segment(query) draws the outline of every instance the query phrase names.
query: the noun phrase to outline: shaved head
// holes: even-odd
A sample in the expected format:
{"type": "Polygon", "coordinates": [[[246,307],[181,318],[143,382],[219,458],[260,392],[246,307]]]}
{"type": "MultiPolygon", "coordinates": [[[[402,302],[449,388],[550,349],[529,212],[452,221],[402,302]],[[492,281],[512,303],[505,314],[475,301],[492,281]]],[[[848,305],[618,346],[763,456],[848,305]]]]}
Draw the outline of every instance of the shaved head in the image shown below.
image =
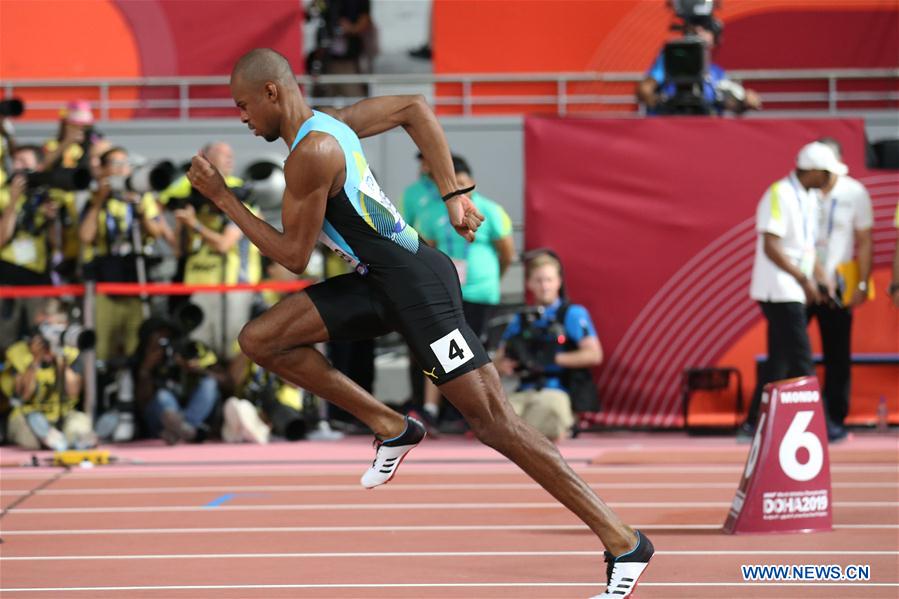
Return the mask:
{"type": "Polygon", "coordinates": [[[266,48],[259,48],[244,54],[237,62],[232,71],[230,84],[231,94],[240,113],[241,122],[247,125],[253,133],[271,142],[281,137],[292,137],[296,132],[285,133],[292,122],[299,122],[311,115],[311,111],[306,105],[294,74],[287,59],[276,51],[266,48]]]}
{"type": "Polygon", "coordinates": [[[283,55],[269,48],[257,48],[243,55],[237,62],[232,71],[232,80],[239,79],[249,83],[262,83],[270,81],[283,85],[296,85],[296,80],[288,61],[283,55]]]}

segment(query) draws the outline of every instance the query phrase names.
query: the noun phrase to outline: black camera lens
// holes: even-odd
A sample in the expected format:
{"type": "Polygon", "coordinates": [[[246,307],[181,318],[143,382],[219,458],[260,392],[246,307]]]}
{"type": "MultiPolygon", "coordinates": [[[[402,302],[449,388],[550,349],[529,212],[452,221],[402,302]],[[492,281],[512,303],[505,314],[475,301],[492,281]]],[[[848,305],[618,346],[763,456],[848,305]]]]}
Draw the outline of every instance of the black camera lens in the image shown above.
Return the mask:
{"type": "Polygon", "coordinates": [[[24,102],[17,98],[0,100],[0,116],[5,117],[19,117],[24,111],[24,102]]]}

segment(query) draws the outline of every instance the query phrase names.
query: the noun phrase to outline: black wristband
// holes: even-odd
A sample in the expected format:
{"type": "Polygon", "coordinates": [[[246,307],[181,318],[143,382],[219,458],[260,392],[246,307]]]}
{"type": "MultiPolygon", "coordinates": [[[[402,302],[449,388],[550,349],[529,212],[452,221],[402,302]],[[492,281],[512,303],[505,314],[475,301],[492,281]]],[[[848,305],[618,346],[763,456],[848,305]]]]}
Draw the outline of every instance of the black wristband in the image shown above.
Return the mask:
{"type": "Polygon", "coordinates": [[[445,202],[454,197],[461,195],[467,194],[471,192],[475,189],[475,185],[463,189],[459,189],[442,196],[442,200],[445,202]]]}

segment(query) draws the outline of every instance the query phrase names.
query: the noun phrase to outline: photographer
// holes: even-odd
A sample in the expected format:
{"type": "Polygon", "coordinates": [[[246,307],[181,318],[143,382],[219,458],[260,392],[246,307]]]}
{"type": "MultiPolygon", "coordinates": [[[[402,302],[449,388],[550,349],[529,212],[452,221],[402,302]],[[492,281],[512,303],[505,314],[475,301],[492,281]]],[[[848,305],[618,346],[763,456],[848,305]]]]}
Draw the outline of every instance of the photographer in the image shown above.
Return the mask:
{"type": "MultiPolygon", "coordinates": [[[[710,62],[708,58],[720,42],[724,24],[712,16],[713,0],[676,0],[671,3],[678,17],[683,19],[683,24],[674,27],[684,32],[684,41],[702,42],[703,67],[695,74],[695,81],[679,81],[684,73],[672,73],[673,65],[666,65],[666,57],[685,51],[683,46],[671,54],[667,48],[661,52],[643,80],[637,86],[636,94],[638,101],[646,107],[647,115],[672,114],[721,114],[725,111],[737,113],[761,109],[761,101],[757,93],[727,79],[724,69],[718,65],[710,62]]],[[[677,41],[667,46],[678,46],[677,41]]]]}
{"type": "MultiPolygon", "coordinates": [[[[94,117],[88,101],[76,100],[68,103],[62,113],[56,138],[46,141],[43,147],[44,157],[38,170],[49,174],[63,170],[86,175],[91,173],[91,163],[95,145],[105,142],[94,126],[94,117]]],[[[52,269],[63,281],[75,281],[81,244],[78,229],[78,215],[85,197],[76,193],[86,188],[89,179],[82,184],[56,184],[51,186],[50,197],[61,206],[63,219],[57,235],[59,239],[52,260],[52,269]]]]}
{"type": "MultiPolygon", "coordinates": [[[[46,188],[32,188],[28,183],[28,173],[38,170],[41,158],[41,149],[35,146],[20,146],[13,152],[11,164],[13,171],[7,187],[0,189],[0,279],[3,285],[17,286],[48,285],[52,282],[49,275],[49,256],[52,252],[52,228],[59,215],[59,204],[50,199],[46,188]]],[[[40,303],[40,299],[17,299],[7,298],[0,300],[0,348],[5,348],[18,339],[34,320],[35,310],[40,303]]]]}
{"type": "Polygon", "coordinates": [[[536,308],[517,315],[507,328],[495,359],[499,372],[506,376],[517,374],[521,380],[516,392],[510,395],[510,401],[518,414],[531,425],[554,442],[566,437],[575,422],[573,412],[598,411],[598,400],[590,369],[602,362],[602,349],[589,314],[583,306],[567,302],[562,296],[563,281],[561,264],[554,254],[547,252],[538,254],[527,262],[527,287],[536,304],[536,308]]]}
{"type": "MultiPolygon", "coordinates": [[[[127,190],[125,182],[132,172],[127,151],[120,147],[113,147],[100,156],[98,185],[82,212],[79,235],[84,246],[85,278],[101,282],[138,282],[139,258],[143,257],[144,245],[161,234],[160,215],[155,201],[150,193],[142,194],[127,190]]],[[[139,328],[143,317],[141,299],[133,296],[112,296],[98,295],[96,301],[97,358],[104,361],[126,357],[134,351],[137,345],[139,328]]]]}
{"type": "Polygon", "coordinates": [[[68,447],[87,448],[96,445],[90,417],[82,412],[76,410],[82,385],[82,369],[77,346],[70,333],[76,327],[69,327],[67,314],[56,298],[44,301],[35,318],[35,327],[28,340],[20,341],[7,348],[0,378],[0,394],[11,400],[15,406],[8,418],[7,437],[13,443],[23,448],[36,450],[45,447],[61,451],[68,447]]]}
{"type": "MultiPolygon", "coordinates": [[[[176,219],[175,237],[178,241],[177,253],[184,259],[183,283],[194,285],[233,285],[239,283],[258,283],[261,278],[261,259],[258,249],[247,239],[236,225],[209,200],[193,189],[186,177],[182,177],[160,194],[160,202],[173,212],[176,219]]],[[[197,293],[189,300],[200,307],[207,316],[202,323],[192,334],[192,338],[201,341],[224,357],[233,355],[234,343],[244,323],[249,319],[253,296],[252,292],[233,292],[229,293],[197,293]]],[[[212,142],[200,151],[222,174],[228,186],[242,195],[243,180],[232,175],[234,161],[232,148],[224,142],[212,142]]]]}
{"type": "MultiPolygon", "coordinates": [[[[319,24],[316,33],[316,47],[307,58],[307,71],[313,75],[325,74],[344,75],[371,73],[372,63],[376,50],[376,32],[371,16],[370,0],[315,0],[307,6],[307,15],[318,20],[319,24]]],[[[316,86],[312,95],[330,97],[365,97],[368,92],[366,83],[334,83],[316,86]]]]}
{"type": "Polygon", "coordinates": [[[219,382],[225,382],[219,371],[215,354],[201,343],[187,340],[178,325],[159,318],[150,318],[140,326],[138,348],[131,360],[135,386],[135,397],[140,414],[143,418],[144,432],[153,437],[160,437],[171,445],[181,442],[201,442],[206,436],[206,420],[213,414],[220,399],[219,382]]]}

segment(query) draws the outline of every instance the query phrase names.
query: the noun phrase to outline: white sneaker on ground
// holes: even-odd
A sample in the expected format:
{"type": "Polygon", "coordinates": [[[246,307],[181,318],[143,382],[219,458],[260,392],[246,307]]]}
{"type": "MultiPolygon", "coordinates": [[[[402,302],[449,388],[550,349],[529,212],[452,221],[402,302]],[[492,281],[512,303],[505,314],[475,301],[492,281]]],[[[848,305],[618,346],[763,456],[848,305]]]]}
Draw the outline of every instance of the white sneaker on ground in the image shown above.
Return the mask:
{"type": "Polygon", "coordinates": [[[225,403],[223,411],[224,422],[221,433],[224,441],[230,443],[248,442],[258,444],[265,444],[269,442],[270,428],[261,419],[255,406],[248,400],[231,397],[225,403]]]}
{"type": "Polygon", "coordinates": [[[308,433],[307,432],[306,440],[327,441],[335,441],[343,439],[345,436],[343,432],[333,430],[327,420],[321,420],[316,428],[308,433]]]}
{"type": "Polygon", "coordinates": [[[595,596],[590,599],[619,599],[630,597],[637,585],[637,581],[647,566],[654,553],[654,547],[647,537],[643,535],[640,531],[636,531],[638,542],[634,549],[617,557],[612,556],[609,552],[605,552],[605,561],[607,565],[607,587],[604,593],[595,596]]]}
{"type": "Polygon", "coordinates": [[[374,444],[376,451],[376,455],[371,467],[365,472],[361,479],[362,486],[370,489],[388,482],[392,479],[399,465],[407,454],[423,440],[426,435],[426,428],[421,422],[406,416],[406,427],[402,434],[394,438],[382,441],[376,438],[374,444]]]}

